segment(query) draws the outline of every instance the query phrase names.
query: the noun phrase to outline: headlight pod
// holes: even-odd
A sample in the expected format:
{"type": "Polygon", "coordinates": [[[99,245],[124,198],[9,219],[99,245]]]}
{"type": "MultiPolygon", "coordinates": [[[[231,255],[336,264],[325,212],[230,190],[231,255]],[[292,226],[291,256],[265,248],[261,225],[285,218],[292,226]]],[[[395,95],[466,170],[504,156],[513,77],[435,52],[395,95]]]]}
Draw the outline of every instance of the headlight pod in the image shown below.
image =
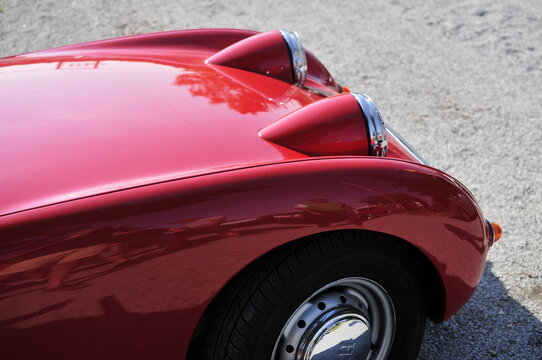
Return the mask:
{"type": "Polygon", "coordinates": [[[297,33],[284,30],[278,30],[254,34],[227,46],[218,51],[205,60],[206,64],[217,65],[250,71],[274,78],[305,89],[323,96],[328,96],[343,92],[342,88],[338,85],[324,65],[311,53],[305,50],[297,33]]]}
{"type": "Polygon", "coordinates": [[[358,93],[351,93],[356,99],[362,111],[365,118],[370,144],[370,151],[372,156],[386,156],[388,149],[388,141],[386,129],[382,118],[377,108],[371,99],[367,95],[358,93]]]}
{"type": "Polygon", "coordinates": [[[322,156],[345,155],[378,156],[382,157],[387,154],[388,146],[386,130],[379,113],[374,104],[365,94],[346,93],[330,97],[317,101],[286,115],[277,121],[267,126],[259,131],[259,136],[273,143],[310,155],[322,156]]]}

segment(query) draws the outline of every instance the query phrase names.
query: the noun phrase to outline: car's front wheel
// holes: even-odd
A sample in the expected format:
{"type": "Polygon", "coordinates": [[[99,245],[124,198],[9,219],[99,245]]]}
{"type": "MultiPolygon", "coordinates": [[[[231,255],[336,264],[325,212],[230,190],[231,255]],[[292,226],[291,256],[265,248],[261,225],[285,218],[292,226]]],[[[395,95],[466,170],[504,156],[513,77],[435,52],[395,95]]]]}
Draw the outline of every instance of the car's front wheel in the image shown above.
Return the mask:
{"type": "Polygon", "coordinates": [[[286,246],[261,258],[235,279],[213,303],[203,319],[189,352],[188,359],[222,360],[227,359],[253,360],[258,359],[272,360],[383,359],[415,359],[423,336],[426,317],[425,297],[421,274],[408,247],[397,240],[373,233],[357,232],[334,232],[314,238],[305,239],[286,246]]]}

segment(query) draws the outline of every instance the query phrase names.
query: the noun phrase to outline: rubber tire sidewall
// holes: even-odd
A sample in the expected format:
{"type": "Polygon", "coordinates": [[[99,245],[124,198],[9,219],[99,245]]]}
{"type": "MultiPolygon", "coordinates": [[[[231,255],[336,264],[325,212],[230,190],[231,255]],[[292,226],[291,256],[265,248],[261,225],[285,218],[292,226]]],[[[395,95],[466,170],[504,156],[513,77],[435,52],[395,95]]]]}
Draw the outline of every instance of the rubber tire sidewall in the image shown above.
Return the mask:
{"type": "Polygon", "coordinates": [[[394,306],[396,321],[393,345],[388,359],[415,359],[422,341],[426,318],[425,306],[418,282],[417,274],[411,270],[412,265],[381,252],[361,251],[352,252],[336,251],[312,258],[307,257],[302,270],[294,273],[285,279],[278,292],[276,292],[254,324],[254,328],[258,329],[253,338],[246,345],[246,355],[242,359],[250,360],[257,359],[271,359],[272,352],[276,341],[284,325],[299,306],[318,290],[335,281],[346,278],[355,277],[360,277],[372,280],[378,284],[388,293],[394,306]]]}

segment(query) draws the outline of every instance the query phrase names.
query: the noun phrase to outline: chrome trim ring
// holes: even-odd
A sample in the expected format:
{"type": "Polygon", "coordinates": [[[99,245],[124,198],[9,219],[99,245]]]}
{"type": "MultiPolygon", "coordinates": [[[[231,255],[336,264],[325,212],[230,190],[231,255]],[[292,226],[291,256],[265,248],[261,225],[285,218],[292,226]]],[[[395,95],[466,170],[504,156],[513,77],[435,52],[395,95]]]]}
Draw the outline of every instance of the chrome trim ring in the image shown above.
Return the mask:
{"type": "Polygon", "coordinates": [[[388,150],[388,142],[386,130],[383,120],[377,108],[371,99],[367,95],[358,93],[352,93],[358,102],[365,117],[370,139],[371,155],[385,157],[388,150]]]}
{"type": "Polygon", "coordinates": [[[307,72],[307,63],[305,51],[300,38],[296,32],[292,32],[284,30],[279,30],[285,41],[288,47],[291,57],[293,72],[295,86],[302,87],[305,81],[307,72]]]}
{"type": "Polygon", "coordinates": [[[284,326],[277,338],[271,360],[327,360],[347,358],[363,360],[382,360],[386,359],[391,349],[395,327],[395,314],[392,302],[387,293],[381,286],[369,279],[358,277],[340,279],[331,283],[314,293],[296,309],[284,326]]]}
{"type": "Polygon", "coordinates": [[[417,152],[392,128],[390,126],[386,126],[386,130],[389,135],[390,135],[401,145],[420,163],[426,165],[428,165],[427,161],[417,152]]]}

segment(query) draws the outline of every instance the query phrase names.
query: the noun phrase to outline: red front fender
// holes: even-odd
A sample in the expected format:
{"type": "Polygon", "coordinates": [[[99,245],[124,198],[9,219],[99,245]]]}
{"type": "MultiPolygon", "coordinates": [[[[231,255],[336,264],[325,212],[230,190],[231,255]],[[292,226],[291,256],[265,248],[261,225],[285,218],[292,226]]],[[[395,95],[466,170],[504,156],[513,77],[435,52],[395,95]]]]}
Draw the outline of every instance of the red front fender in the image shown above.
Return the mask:
{"type": "Polygon", "coordinates": [[[85,198],[0,217],[0,335],[4,340],[3,354],[20,356],[36,354],[57,359],[86,355],[89,359],[99,357],[140,357],[144,354],[159,354],[163,358],[182,358],[188,346],[191,335],[206,307],[227,282],[258,257],[283,244],[316,233],[344,229],[362,229],[386,233],[406,240],[423,252],[436,268],[444,286],[445,304],[441,319],[449,317],[463,305],[472,293],[482,274],[488,245],[483,217],[475,201],[465,188],[446,174],[426,166],[399,160],[363,157],[318,158],[245,168],[139,187],[85,198]]]}

